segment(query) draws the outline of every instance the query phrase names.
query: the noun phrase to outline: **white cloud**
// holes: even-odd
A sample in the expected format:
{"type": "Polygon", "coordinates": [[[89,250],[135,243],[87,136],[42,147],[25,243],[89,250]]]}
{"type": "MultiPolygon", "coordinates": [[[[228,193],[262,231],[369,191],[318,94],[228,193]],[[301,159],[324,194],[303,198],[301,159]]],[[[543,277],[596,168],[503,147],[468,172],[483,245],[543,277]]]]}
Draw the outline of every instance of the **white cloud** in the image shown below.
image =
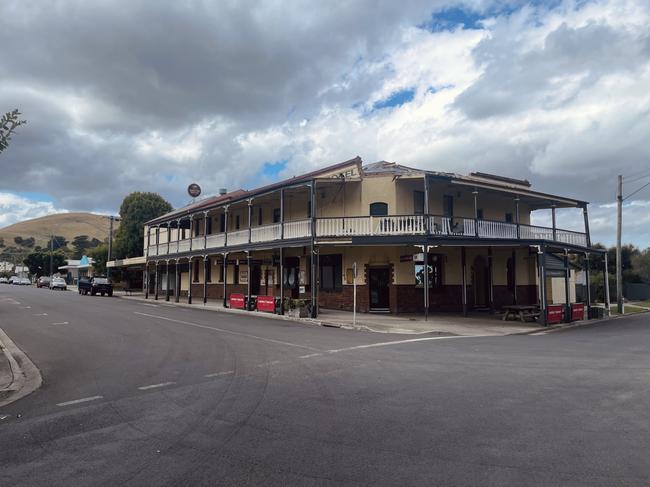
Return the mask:
{"type": "Polygon", "coordinates": [[[56,208],[53,203],[49,202],[37,201],[11,193],[0,192],[0,228],[7,226],[20,221],[36,218],[57,213],[66,213],[67,210],[56,208]]]}

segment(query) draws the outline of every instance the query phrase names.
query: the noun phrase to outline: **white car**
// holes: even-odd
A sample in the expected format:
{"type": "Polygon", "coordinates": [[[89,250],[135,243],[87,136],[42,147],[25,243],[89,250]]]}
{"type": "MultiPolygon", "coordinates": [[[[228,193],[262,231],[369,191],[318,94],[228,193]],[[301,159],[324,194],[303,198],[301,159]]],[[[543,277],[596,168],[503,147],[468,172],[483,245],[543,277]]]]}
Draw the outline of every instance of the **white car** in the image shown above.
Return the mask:
{"type": "Polygon", "coordinates": [[[53,277],[50,283],[50,289],[54,290],[56,289],[67,290],[67,286],[66,282],[63,278],[59,277],[53,277]]]}
{"type": "Polygon", "coordinates": [[[8,278],[4,277],[1,277],[0,280],[0,284],[3,283],[9,283],[9,282],[8,278]]]}
{"type": "Polygon", "coordinates": [[[32,284],[31,280],[28,278],[24,277],[19,279],[19,284],[22,285],[28,285],[28,286],[32,284]]]}

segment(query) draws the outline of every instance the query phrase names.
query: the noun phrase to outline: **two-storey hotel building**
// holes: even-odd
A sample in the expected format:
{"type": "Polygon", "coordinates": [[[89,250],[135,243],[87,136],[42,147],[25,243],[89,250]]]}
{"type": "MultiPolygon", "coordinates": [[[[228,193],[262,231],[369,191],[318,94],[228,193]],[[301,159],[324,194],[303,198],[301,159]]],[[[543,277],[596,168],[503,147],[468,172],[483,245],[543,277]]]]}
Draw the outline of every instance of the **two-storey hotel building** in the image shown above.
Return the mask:
{"type": "MultiPolygon", "coordinates": [[[[587,202],[534,191],[527,181],[479,173],[464,175],[416,169],[384,161],[365,165],[357,158],[253,190],[237,190],[201,200],[148,222],[145,228],[145,290],[147,297],[205,302],[217,300],[229,307],[232,295],[244,296],[252,308],[257,296],[274,297],[282,304],[287,297],[308,300],[314,318],[320,308],[352,310],[355,284],[358,312],[423,313],[446,311],[497,310],[506,305],[521,304],[537,305],[545,322],[548,304],[562,302],[568,307],[576,298],[576,267],[572,255],[580,254],[582,263],[601,251],[591,248],[587,202]],[[584,215],[584,231],[578,232],[556,227],[556,208],[575,208],[584,215]],[[531,225],[531,211],[550,209],[553,223],[549,228],[531,225]]],[[[587,308],[591,305],[589,286],[585,286],[587,308]]],[[[585,265],[582,275],[589,282],[589,265],[585,265]]]]}

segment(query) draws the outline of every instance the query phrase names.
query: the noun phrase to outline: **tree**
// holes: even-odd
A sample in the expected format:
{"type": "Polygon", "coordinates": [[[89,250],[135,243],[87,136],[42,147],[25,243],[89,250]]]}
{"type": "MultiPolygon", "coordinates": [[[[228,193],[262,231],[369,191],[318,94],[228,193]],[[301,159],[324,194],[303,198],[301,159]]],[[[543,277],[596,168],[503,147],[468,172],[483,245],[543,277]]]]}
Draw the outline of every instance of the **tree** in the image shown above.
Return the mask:
{"type": "Polygon", "coordinates": [[[108,244],[104,243],[100,245],[93,248],[88,251],[88,256],[93,259],[93,268],[96,275],[106,275],[106,265],[108,254],[108,244]]]}
{"type": "Polygon", "coordinates": [[[640,278],[644,282],[650,284],[650,248],[648,248],[643,251],[635,255],[632,259],[633,267],[636,273],[640,278]]]}
{"type": "Polygon", "coordinates": [[[120,213],[121,221],[115,237],[114,244],[113,257],[120,258],[127,258],[140,256],[143,254],[144,226],[145,222],[172,211],[172,206],[159,195],[155,193],[145,192],[134,192],[127,196],[123,201],[120,208],[120,213]]]}
{"type": "Polygon", "coordinates": [[[2,153],[8,146],[12,134],[18,127],[27,123],[26,120],[20,120],[21,113],[16,109],[6,113],[0,118],[0,153],[2,153]]]}
{"type": "MultiPolygon", "coordinates": [[[[24,258],[23,262],[29,269],[30,274],[35,275],[38,277],[44,275],[49,275],[50,267],[50,252],[32,252],[24,258]]],[[[62,252],[58,251],[52,253],[52,269],[55,274],[57,272],[59,267],[65,265],[66,261],[65,255],[62,252]]]]}
{"type": "Polygon", "coordinates": [[[80,259],[90,249],[96,247],[102,243],[98,239],[94,238],[92,240],[86,235],[75,236],[72,242],[73,251],[72,255],[74,259],[80,259]]]}
{"type": "Polygon", "coordinates": [[[68,241],[66,240],[64,236],[53,235],[50,239],[49,239],[47,244],[47,248],[50,249],[54,250],[61,249],[67,246],[68,241]]]}

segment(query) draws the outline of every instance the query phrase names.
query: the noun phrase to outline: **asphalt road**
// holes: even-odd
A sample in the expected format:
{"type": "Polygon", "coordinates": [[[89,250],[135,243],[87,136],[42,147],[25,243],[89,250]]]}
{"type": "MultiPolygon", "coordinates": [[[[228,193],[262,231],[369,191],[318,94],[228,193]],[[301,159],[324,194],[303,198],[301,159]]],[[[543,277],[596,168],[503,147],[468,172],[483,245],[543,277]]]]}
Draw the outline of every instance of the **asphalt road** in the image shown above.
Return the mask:
{"type": "Polygon", "coordinates": [[[302,325],[289,322],[147,303],[4,285],[0,287],[0,326],[30,357],[43,373],[43,388],[0,410],[0,431],[0,485],[93,485],[281,485],[458,485],[575,486],[650,485],[650,322],[648,314],[561,332],[535,336],[448,338],[387,335],[302,325]]]}

